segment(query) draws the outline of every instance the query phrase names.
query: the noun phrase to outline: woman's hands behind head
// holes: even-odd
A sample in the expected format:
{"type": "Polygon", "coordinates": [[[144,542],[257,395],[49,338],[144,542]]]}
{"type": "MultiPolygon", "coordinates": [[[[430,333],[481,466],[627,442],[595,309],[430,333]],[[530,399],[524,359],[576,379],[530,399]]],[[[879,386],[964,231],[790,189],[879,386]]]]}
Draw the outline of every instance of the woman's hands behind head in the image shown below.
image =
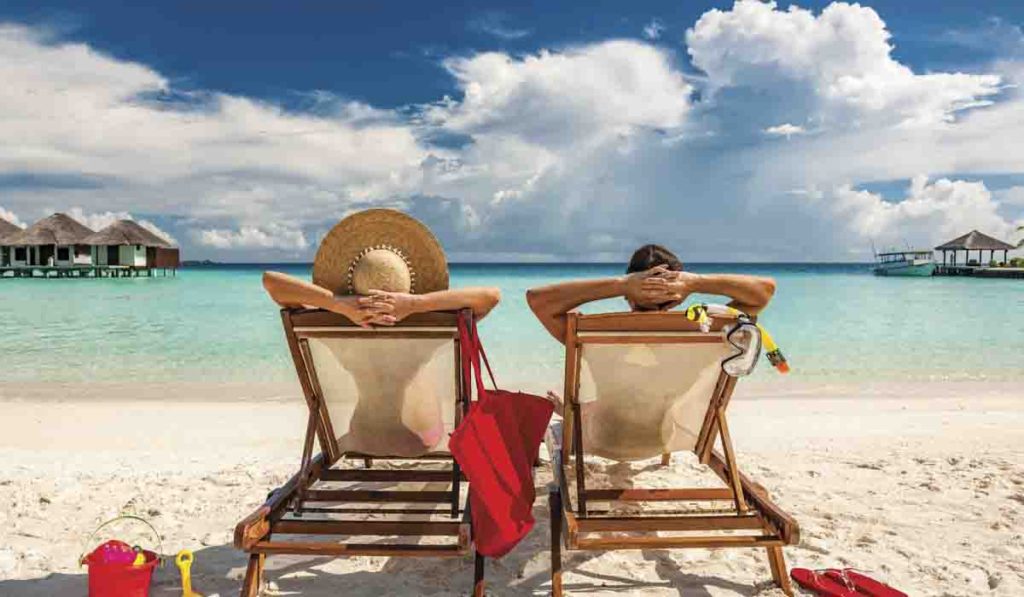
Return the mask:
{"type": "Polygon", "coordinates": [[[393,326],[415,312],[416,296],[409,293],[391,292],[380,290],[371,290],[369,295],[359,298],[365,311],[374,314],[369,325],[393,326]]]}
{"type": "Polygon", "coordinates": [[[349,295],[335,297],[334,305],[329,309],[343,315],[361,327],[368,328],[374,326],[393,325],[409,314],[396,305],[403,300],[399,293],[388,293],[381,291],[372,291],[371,294],[363,296],[349,295]]]}

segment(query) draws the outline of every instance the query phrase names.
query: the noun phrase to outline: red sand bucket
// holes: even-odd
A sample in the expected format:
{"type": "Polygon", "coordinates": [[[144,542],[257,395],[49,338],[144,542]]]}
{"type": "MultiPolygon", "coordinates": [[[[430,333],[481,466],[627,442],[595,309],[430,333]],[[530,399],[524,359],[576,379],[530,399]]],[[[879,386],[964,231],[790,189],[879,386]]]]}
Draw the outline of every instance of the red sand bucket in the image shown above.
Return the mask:
{"type": "MultiPolygon", "coordinates": [[[[148,597],[150,584],[155,567],[160,564],[160,556],[155,552],[133,547],[119,540],[110,540],[98,546],[91,552],[80,559],[80,564],[88,565],[88,597],[148,597]],[[145,560],[138,565],[134,563],[140,553],[145,560]]],[[[121,516],[101,524],[86,541],[88,545],[100,529],[114,522],[124,519],[141,521],[152,530],[162,548],[162,544],[159,535],[147,521],[138,517],[130,516],[121,516]]]]}

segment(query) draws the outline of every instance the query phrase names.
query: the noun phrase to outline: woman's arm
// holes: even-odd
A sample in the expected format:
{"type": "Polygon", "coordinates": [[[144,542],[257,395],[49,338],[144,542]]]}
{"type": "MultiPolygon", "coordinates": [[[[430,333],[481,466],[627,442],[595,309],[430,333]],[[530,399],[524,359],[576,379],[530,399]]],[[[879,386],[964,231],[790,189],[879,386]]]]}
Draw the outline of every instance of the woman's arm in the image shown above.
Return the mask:
{"type": "Polygon", "coordinates": [[[470,288],[452,289],[422,294],[396,293],[375,290],[371,291],[370,298],[376,297],[385,301],[381,314],[375,324],[392,325],[415,313],[456,310],[467,308],[472,309],[475,318],[479,320],[483,318],[499,303],[501,297],[499,288],[489,287],[472,287],[470,288]]]}
{"type": "Polygon", "coordinates": [[[350,296],[336,296],[326,289],[283,273],[268,271],[263,274],[263,284],[266,291],[274,301],[284,308],[319,308],[338,313],[364,327],[379,323],[378,319],[387,307],[387,299],[381,298],[350,296]]]}
{"type": "Polygon", "coordinates": [[[281,306],[285,308],[300,308],[304,307],[328,309],[334,305],[336,298],[331,292],[321,287],[280,272],[266,271],[263,276],[263,286],[272,299],[281,306]]]}
{"type": "Polygon", "coordinates": [[[635,300],[643,296],[643,281],[667,270],[662,266],[650,270],[613,278],[570,281],[527,290],[526,299],[531,309],[542,324],[553,337],[561,343],[565,340],[567,313],[586,303],[603,299],[624,296],[635,300]]]}

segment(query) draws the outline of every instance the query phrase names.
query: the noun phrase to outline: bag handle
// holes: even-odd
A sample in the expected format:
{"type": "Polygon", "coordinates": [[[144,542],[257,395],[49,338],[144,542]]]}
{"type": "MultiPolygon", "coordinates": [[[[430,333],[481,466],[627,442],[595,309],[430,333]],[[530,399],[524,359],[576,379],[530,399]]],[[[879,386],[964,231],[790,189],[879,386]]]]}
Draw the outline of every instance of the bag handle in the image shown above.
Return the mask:
{"type": "MultiPolygon", "coordinates": [[[[460,342],[460,350],[463,387],[468,399],[464,407],[468,409],[469,405],[472,401],[471,379],[475,371],[473,365],[474,359],[476,355],[474,348],[475,345],[470,335],[468,322],[466,321],[464,313],[460,312],[458,319],[458,330],[460,342]]],[[[482,388],[482,383],[478,374],[476,377],[478,395],[482,388]]]]}
{"type": "Polygon", "coordinates": [[[479,336],[476,319],[473,316],[472,323],[473,334],[476,341],[476,347],[479,354],[481,356],[494,390],[497,391],[498,387],[486,354],[479,336]]]}
{"type": "Polygon", "coordinates": [[[481,346],[475,320],[466,318],[471,317],[461,313],[459,319],[459,328],[460,340],[463,363],[463,383],[468,385],[471,371],[476,384],[478,400],[483,398],[487,394],[482,377],[482,369],[479,355],[483,356],[492,384],[496,390],[497,386],[487,358],[481,346]]]}

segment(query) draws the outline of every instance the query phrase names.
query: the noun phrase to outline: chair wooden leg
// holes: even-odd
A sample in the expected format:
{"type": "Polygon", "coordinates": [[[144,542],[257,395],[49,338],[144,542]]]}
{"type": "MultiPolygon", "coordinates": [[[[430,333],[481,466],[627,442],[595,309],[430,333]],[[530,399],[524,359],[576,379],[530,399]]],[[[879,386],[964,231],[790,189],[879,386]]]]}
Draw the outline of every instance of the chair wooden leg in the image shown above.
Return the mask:
{"type": "Polygon", "coordinates": [[[473,597],[485,597],[485,581],[484,577],[485,567],[485,558],[474,550],[474,582],[473,597]]]}
{"type": "Polygon", "coordinates": [[[562,582],[561,557],[561,536],[563,516],[561,494],[558,489],[550,489],[549,496],[550,536],[551,546],[551,589],[553,597],[562,597],[563,593],[562,582]]]}
{"type": "Polygon", "coordinates": [[[241,590],[240,597],[258,597],[262,586],[264,565],[265,561],[265,554],[251,554],[241,590]]]}
{"type": "Polygon", "coordinates": [[[671,462],[671,453],[663,453],[661,459],[661,466],[668,466],[671,462]]]}
{"type": "Polygon", "coordinates": [[[773,579],[777,586],[779,586],[786,595],[791,596],[794,594],[790,581],[784,558],[783,552],[781,547],[776,546],[766,548],[770,567],[773,579]]]}
{"type": "Polygon", "coordinates": [[[730,484],[733,492],[737,511],[741,513],[747,512],[747,508],[734,451],[729,430],[725,416],[724,408],[719,407],[716,418],[718,422],[720,436],[728,467],[728,473],[731,480],[730,484]]]}

